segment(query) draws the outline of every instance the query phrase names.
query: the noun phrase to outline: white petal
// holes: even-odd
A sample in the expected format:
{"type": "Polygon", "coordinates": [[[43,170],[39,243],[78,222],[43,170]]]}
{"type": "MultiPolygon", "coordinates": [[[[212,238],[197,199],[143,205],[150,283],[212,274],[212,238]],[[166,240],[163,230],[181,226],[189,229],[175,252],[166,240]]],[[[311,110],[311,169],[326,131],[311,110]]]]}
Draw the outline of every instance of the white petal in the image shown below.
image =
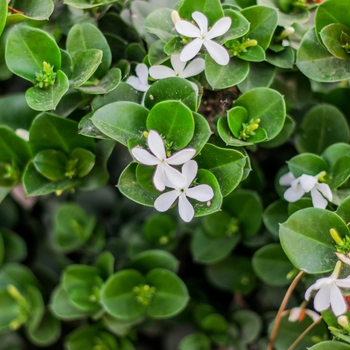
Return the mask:
{"type": "Polygon", "coordinates": [[[208,20],[206,16],[203,13],[196,11],[193,14],[192,12],[192,17],[196,22],[201,30],[201,36],[203,36],[207,34],[208,30],[208,20]]]}
{"type": "Polygon", "coordinates": [[[186,191],[186,195],[191,198],[195,199],[201,202],[205,202],[213,198],[214,194],[213,190],[209,185],[203,184],[187,189],[186,191]]]}
{"type": "Polygon", "coordinates": [[[186,68],[179,74],[179,77],[186,78],[198,75],[200,73],[205,70],[205,60],[201,58],[196,58],[188,64],[186,68]]]}
{"type": "Polygon", "coordinates": [[[194,215],[194,210],[191,204],[183,193],[179,197],[178,210],[179,208],[179,214],[182,220],[186,222],[190,222],[192,219],[194,215]]]}
{"type": "Polygon", "coordinates": [[[147,68],[146,64],[142,63],[137,65],[135,71],[140,80],[141,84],[145,86],[148,86],[148,66],[147,68]]]}
{"type": "Polygon", "coordinates": [[[306,314],[311,317],[314,322],[318,321],[320,317],[321,316],[317,313],[311,310],[307,309],[306,310],[306,314]]]}
{"type": "Polygon", "coordinates": [[[190,60],[197,55],[202,46],[204,39],[196,38],[198,39],[195,39],[186,45],[181,52],[180,56],[180,60],[184,62],[186,62],[190,60]]]}
{"type": "Polygon", "coordinates": [[[295,307],[290,310],[288,320],[290,322],[294,322],[298,321],[301,313],[304,309],[299,307],[295,307]]]}
{"type": "Polygon", "coordinates": [[[147,151],[143,149],[138,147],[134,147],[131,151],[135,159],[140,163],[151,166],[152,165],[157,165],[159,162],[159,160],[154,156],[147,151]]]}
{"type": "Polygon", "coordinates": [[[334,284],[332,284],[330,290],[330,301],[331,307],[333,311],[336,316],[340,316],[346,312],[348,308],[344,298],[339,288],[334,284]]]}
{"type": "Polygon", "coordinates": [[[162,79],[176,76],[176,74],[174,70],[166,66],[158,65],[150,67],[149,72],[151,77],[155,79],[162,79]]]}
{"type": "Polygon", "coordinates": [[[311,191],[311,196],[313,205],[315,208],[319,208],[324,209],[326,208],[328,203],[326,199],[320,194],[316,188],[313,188],[311,191]]]}
{"type": "Polygon", "coordinates": [[[310,298],[312,291],[321,289],[322,287],[330,282],[330,277],[324,277],[326,278],[321,278],[319,279],[312,285],[306,290],[305,295],[305,299],[308,301],[310,298]]]}
{"type": "Polygon", "coordinates": [[[329,186],[327,184],[321,183],[317,183],[316,186],[317,190],[322,193],[324,197],[328,199],[330,201],[332,201],[333,196],[329,186]]]}
{"type": "Polygon", "coordinates": [[[290,172],[287,173],[280,177],[279,182],[279,184],[283,186],[287,186],[290,185],[293,180],[295,180],[295,179],[294,175],[290,172]]]}
{"type": "Polygon", "coordinates": [[[173,186],[169,186],[178,189],[184,188],[186,184],[186,179],[179,171],[174,168],[170,166],[166,163],[164,163],[164,171],[166,176],[169,181],[173,186]]]}
{"type": "Polygon", "coordinates": [[[314,306],[317,311],[323,311],[327,309],[330,305],[330,285],[325,285],[319,290],[315,297],[314,302],[314,306]]]}
{"type": "Polygon", "coordinates": [[[310,192],[312,188],[313,189],[317,182],[317,179],[313,176],[305,174],[303,174],[298,178],[301,186],[305,192],[310,192]]]}
{"type": "Polygon", "coordinates": [[[132,86],[134,89],[139,90],[139,87],[142,85],[139,78],[134,76],[131,76],[127,78],[126,83],[132,86]]]}
{"type": "Polygon", "coordinates": [[[167,158],[167,163],[173,165],[181,165],[187,162],[188,161],[195,155],[196,151],[195,149],[189,148],[185,148],[178,152],[174,153],[171,157],[167,158]]]}
{"type": "Polygon", "coordinates": [[[198,169],[198,165],[196,161],[192,160],[187,161],[182,167],[182,173],[185,177],[186,179],[186,183],[185,187],[188,188],[191,184],[195,177],[196,177],[198,169]]]}
{"type": "Polygon", "coordinates": [[[284,198],[289,202],[294,202],[300,199],[304,194],[305,193],[300,186],[296,190],[291,187],[287,189],[284,193],[284,198]]]}
{"type": "Polygon", "coordinates": [[[164,163],[160,163],[157,167],[155,172],[153,176],[153,183],[156,189],[160,191],[164,191],[165,187],[166,178],[164,170],[164,163]]]}
{"type": "Polygon", "coordinates": [[[154,205],[155,209],[161,212],[167,211],[178,197],[180,193],[178,191],[174,190],[165,193],[161,195],[155,200],[154,205]]]}
{"type": "Polygon", "coordinates": [[[343,279],[337,279],[335,283],[336,283],[337,286],[345,288],[350,288],[350,278],[347,278],[343,279]]]}
{"type": "Polygon", "coordinates": [[[209,32],[207,33],[206,38],[210,39],[215,38],[224,34],[229,30],[232,22],[231,18],[227,17],[224,17],[217,21],[209,32]]]}
{"type": "Polygon", "coordinates": [[[154,130],[150,130],[148,135],[147,142],[149,147],[152,152],[159,160],[163,160],[166,158],[166,154],[164,144],[164,142],[160,135],[155,131],[154,130]]]}
{"type": "Polygon", "coordinates": [[[172,55],[171,58],[171,62],[173,69],[174,67],[175,74],[181,76],[182,78],[182,73],[184,70],[186,63],[180,60],[180,56],[179,54],[177,55],[172,55]]]}
{"type": "Polygon", "coordinates": [[[181,21],[176,22],[175,26],[176,30],[178,33],[187,37],[193,38],[197,38],[201,37],[201,33],[200,29],[191,23],[187,21],[183,20],[179,20],[181,21]]]}
{"type": "Polygon", "coordinates": [[[211,40],[205,38],[204,43],[203,43],[207,50],[209,54],[216,63],[223,66],[228,64],[230,60],[230,58],[229,54],[225,48],[219,44],[211,40]]]}

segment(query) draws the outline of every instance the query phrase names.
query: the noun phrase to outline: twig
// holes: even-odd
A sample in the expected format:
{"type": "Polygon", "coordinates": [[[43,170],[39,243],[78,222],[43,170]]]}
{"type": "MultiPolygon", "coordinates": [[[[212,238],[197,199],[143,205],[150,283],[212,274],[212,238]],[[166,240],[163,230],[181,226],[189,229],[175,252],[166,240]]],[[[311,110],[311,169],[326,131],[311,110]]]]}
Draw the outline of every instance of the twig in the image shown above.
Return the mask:
{"type": "Polygon", "coordinates": [[[273,346],[277,335],[280,323],[282,318],[282,314],[284,310],[295,287],[304,273],[303,271],[300,271],[291,284],[288,289],[277,313],[275,323],[273,329],[271,333],[270,339],[267,350],[273,350],[273,346]]]}

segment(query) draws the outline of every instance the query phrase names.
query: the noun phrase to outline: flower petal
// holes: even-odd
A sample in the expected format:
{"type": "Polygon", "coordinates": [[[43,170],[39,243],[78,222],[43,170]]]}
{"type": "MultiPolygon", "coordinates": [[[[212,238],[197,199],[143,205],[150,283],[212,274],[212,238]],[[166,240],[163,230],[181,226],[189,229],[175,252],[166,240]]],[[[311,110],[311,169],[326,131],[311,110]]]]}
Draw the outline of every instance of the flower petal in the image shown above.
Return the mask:
{"type": "Polygon", "coordinates": [[[168,210],[178,197],[180,194],[177,190],[173,190],[162,194],[155,200],[154,205],[155,209],[161,212],[164,212],[168,210]]]}
{"type": "Polygon", "coordinates": [[[150,67],[149,72],[150,76],[155,79],[162,79],[176,76],[176,74],[174,70],[166,66],[159,65],[155,65],[155,66],[150,67]]]}
{"type": "Polygon", "coordinates": [[[198,25],[201,31],[201,36],[203,36],[207,34],[208,30],[208,20],[206,16],[203,13],[196,11],[192,13],[192,17],[198,25]]]}
{"type": "Polygon", "coordinates": [[[207,33],[206,38],[210,39],[215,38],[224,34],[229,30],[231,25],[232,21],[230,17],[224,17],[222,18],[216,22],[209,32],[207,33]]]}
{"type": "Polygon", "coordinates": [[[219,44],[211,40],[207,39],[205,39],[203,43],[207,50],[209,54],[216,63],[223,66],[228,64],[230,60],[230,58],[229,54],[225,48],[219,44]]]}
{"type": "Polygon", "coordinates": [[[153,176],[153,183],[156,189],[160,191],[164,191],[165,187],[166,177],[164,169],[164,163],[159,163],[153,176]]]}
{"type": "Polygon", "coordinates": [[[331,307],[333,311],[336,316],[340,316],[346,312],[348,308],[344,298],[339,288],[334,284],[332,284],[330,288],[330,301],[331,307]]]}
{"type": "Polygon", "coordinates": [[[349,278],[341,279],[337,279],[335,283],[336,283],[337,286],[345,288],[350,288],[350,278],[348,277],[349,278]]]}
{"type": "Polygon", "coordinates": [[[166,159],[166,154],[164,144],[164,142],[160,135],[156,131],[152,130],[150,130],[148,135],[147,142],[149,147],[151,151],[159,160],[163,160],[166,159]]]}
{"type": "Polygon", "coordinates": [[[188,21],[182,20],[175,22],[175,27],[177,32],[182,35],[187,36],[185,37],[197,38],[201,37],[201,33],[200,29],[188,21]]]}
{"type": "Polygon", "coordinates": [[[198,169],[198,165],[196,161],[192,160],[187,161],[182,167],[182,173],[185,177],[186,179],[186,183],[185,187],[188,188],[191,184],[195,177],[196,177],[198,169]]]}
{"type": "Polygon", "coordinates": [[[190,60],[197,55],[202,46],[204,39],[196,38],[185,46],[181,52],[180,56],[180,60],[184,62],[186,62],[190,60]]]}
{"type": "Polygon", "coordinates": [[[324,209],[326,208],[328,203],[326,199],[320,194],[316,188],[313,188],[311,191],[311,196],[313,205],[315,208],[319,208],[324,209]]]}
{"type": "Polygon", "coordinates": [[[280,177],[279,182],[279,184],[283,186],[287,186],[290,185],[293,180],[295,180],[295,178],[293,174],[291,173],[293,172],[289,172],[280,177]]]}
{"type": "Polygon", "coordinates": [[[148,86],[148,67],[146,66],[147,65],[143,63],[137,65],[135,70],[136,74],[139,78],[142,85],[147,86],[148,86]]]}
{"type": "Polygon", "coordinates": [[[176,54],[178,55],[172,55],[171,58],[171,63],[174,70],[175,74],[180,76],[181,78],[182,76],[182,72],[183,72],[186,65],[186,63],[180,60],[180,54],[176,54]]]}
{"type": "Polygon", "coordinates": [[[299,182],[302,188],[305,192],[309,192],[314,188],[317,183],[317,179],[313,176],[305,174],[303,174],[298,178],[299,180],[299,182]]]}
{"type": "Polygon", "coordinates": [[[284,193],[284,198],[289,202],[294,202],[298,200],[303,196],[305,192],[303,190],[299,185],[296,189],[294,189],[291,187],[287,189],[284,193]]]}
{"type": "Polygon", "coordinates": [[[203,184],[187,189],[186,191],[186,195],[191,198],[198,200],[198,201],[203,202],[207,201],[213,198],[214,194],[213,190],[210,186],[205,184],[203,184]]]}
{"type": "Polygon", "coordinates": [[[181,165],[187,162],[188,161],[195,155],[196,151],[195,149],[189,148],[185,148],[178,152],[174,153],[171,157],[167,158],[167,163],[173,165],[181,165]]]}
{"type": "Polygon", "coordinates": [[[311,294],[313,290],[318,290],[322,288],[325,285],[331,282],[331,277],[324,277],[326,278],[321,278],[319,279],[312,285],[306,290],[305,295],[305,299],[308,301],[310,298],[311,294]]]}
{"type": "Polygon", "coordinates": [[[140,163],[150,166],[159,164],[159,159],[154,156],[147,151],[143,149],[138,147],[134,147],[131,151],[132,154],[136,160],[140,163]]]}
{"type": "Polygon", "coordinates": [[[126,81],[127,84],[131,85],[134,89],[139,90],[139,87],[142,85],[139,78],[135,76],[129,76],[126,81]]]}
{"type": "Polygon", "coordinates": [[[317,190],[322,193],[323,196],[329,200],[327,201],[332,201],[333,196],[329,186],[327,184],[321,183],[317,183],[316,186],[317,190]]]}
{"type": "Polygon", "coordinates": [[[174,168],[170,166],[166,163],[164,163],[164,171],[166,176],[169,181],[173,186],[169,186],[177,189],[181,189],[185,187],[186,183],[186,179],[179,171],[174,168]]]}
{"type": "Polygon", "coordinates": [[[198,75],[200,73],[205,70],[205,60],[201,58],[196,58],[188,64],[186,68],[179,74],[180,77],[185,78],[186,78],[198,75]]]}
{"type": "Polygon", "coordinates": [[[181,194],[179,197],[178,210],[179,208],[179,214],[182,220],[186,222],[190,222],[192,219],[194,215],[194,210],[191,204],[186,197],[185,194],[181,194]]]}
{"type": "Polygon", "coordinates": [[[314,302],[314,306],[317,311],[323,311],[327,309],[330,305],[330,285],[324,285],[318,292],[315,297],[314,302]]]}

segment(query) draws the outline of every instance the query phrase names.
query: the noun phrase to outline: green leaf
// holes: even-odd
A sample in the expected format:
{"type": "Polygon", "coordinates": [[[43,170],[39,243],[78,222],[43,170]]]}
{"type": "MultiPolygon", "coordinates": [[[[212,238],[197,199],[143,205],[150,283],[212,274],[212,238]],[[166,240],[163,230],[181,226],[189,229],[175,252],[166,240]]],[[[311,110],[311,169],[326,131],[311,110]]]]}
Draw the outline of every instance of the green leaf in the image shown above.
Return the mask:
{"type": "Polygon", "coordinates": [[[161,40],[156,40],[150,47],[148,53],[148,60],[151,66],[156,65],[160,65],[169,59],[168,55],[164,52],[165,43],[161,40]]]}
{"type": "Polygon", "coordinates": [[[145,275],[153,269],[157,268],[161,268],[166,269],[173,272],[177,271],[179,264],[178,260],[171,254],[165,251],[161,250],[148,250],[138,254],[132,259],[132,263],[131,267],[139,271],[145,275]]]}
{"type": "Polygon", "coordinates": [[[176,151],[185,148],[192,139],[194,134],[194,119],[190,109],[180,101],[163,101],[155,105],[151,110],[147,118],[146,124],[148,130],[156,130],[160,135],[164,136],[167,142],[172,143],[171,148],[176,151]]]}
{"type": "Polygon", "coordinates": [[[335,143],[325,149],[321,156],[329,165],[330,168],[333,168],[336,163],[341,157],[345,156],[350,155],[350,145],[346,143],[335,143]]]}
{"type": "Polygon", "coordinates": [[[5,26],[6,22],[7,14],[8,4],[7,0],[0,0],[0,35],[1,35],[5,26]]]}
{"type": "Polygon", "coordinates": [[[28,19],[32,20],[41,21],[48,20],[54,9],[54,4],[52,0],[29,1],[23,0],[16,0],[11,2],[12,6],[15,6],[15,9],[23,13],[8,13],[6,21],[6,25],[15,24],[24,21],[28,19]]]}
{"type": "Polygon", "coordinates": [[[225,17],[230,17],[232,22],[230,29],[223,35],[219,41],[222,44],[229,40],[239,38],[243,36],[248,33],[250,25],[249,21],[241,14],[237,11],[236,11],[229,9],[225,9],[224,11],[225,17]]]}
{"type": "Polygon", "coordinates": [[[271,50],[266,51],[266,61],[271,64],[277,67],[286,69],[293,68],[293,67],[295,63],[295,54],[294,50],[290,47],[287,47],[282,50],[278,52],[275,52],[271,50]]]}
{"type": "Polygon", "coordinates": [[[172,272],[168,270],[160,268],[157,268],[150,271],[146,276],[146,280],[149,285],[155,288],[155,292],[151,302],[147,309],[147,313],[150,317],[157,318],[164,318],[171,317],[181,312],[186,306],[189,300],[189,296],[187,288],[183,281],[176,275],[172,272]]]}
{"type": "Polygon", "coordinates": [[[205,75],[208,82],[213,89],[222,89],[230,87],[238,84],[244,80],[247,76],[249,72],[249,63],[240,59],[236,57],[232,57],[229,62],[226,66],[222,66],[218,64],[208,55],[206,55],[205,64],[205,75]]]}
{"type": "Polygon", "coordinates": [[[17,318],[20,313],[20,307],[16,301],[9,294],[6,289],[2,289],[1,291],[0,289],[0,306],[2,311],[0,315],[0,332],[2,333],[9,332],[10,330],[10,323],[17,318]]]}
{"type": "Polygon", "coordinates": [[[106,282],[101,292],[101,303],[108,313],[115,317],[125,320],[134,319],[142,315],[145,310],[145,306],[138,301],[133,290],[134,287],[145,284],[145,278],[139,271],[131,269],[127,269],[118,272],[110,277],[106,282]]]}
{"type": "Polygon", "coordinates": [[[79,89],[81,91],[88,94],[106,94],[111,91],[115,89],[119,84],[121,79],[121,70],[118,68],[111,68],[107,73],[98,83],[99,84],[95,84],[92,86],[80,86],[79,89]]]}
{"type": "Polygon", "coordinates": [[[263,220],[266,227],[274,236],[278,236],[279,232],[279,225],[284,222],[288,219],[288,203],[284,200],[280,199],[270,204],[265,210],[263,214],[263,220]]]}
{"type": "MultiPolygon", "coordinates": [[[[15,262],[24,260],[27,256],[27,247],[25,242],[21,236],[14,232],[10,230],[5,228],[0,228],[0,234],[2,242],[2,246],[4,249],[2,254],[0,253],[0,266],[2,263],[15,262]],[[2,259],[1,258],[2,255],[2,259]]],[[[0,250],[1,252],[1,247],[0,250]]]]}
{"type": "Polygon", "coordinates": [[[286,143],[292,134],[295,128],[295,122],[290,116],[286,115],[285,121],[282,129],[280,133],[273,139],[269,141],[259,144],[263,148],[274,148],[286,143]]]}
{"type": "Polygon", "coordinates": [[[103,55],[103,51],[98,49],[89,49],[80,53],[75,57],[74,64],[74,69],[69,82],[72,87],[77,88],[87,82],[90,78],[96,71],[101,64],[103,55]]]}
{"type": "Polygon", "coordinates": [[[99,299],[99,292],[103,284],[103,280],[99,275],[99,270],[93,266],[83,265],[70,265],[65,270],[63,274],[62,283],[64,288],[67,292],[71,301],[75,307],[84,311],[95,311],[100,308],[99,299]]]}
{"type": "Polygon", "coordinates": [[[286,254],[292,263],[299,269],[308,273],[317,274],[332,271],[337,260],[336,253],[335,243],[329,232],[331,228],[335,229],[342,238],[349,234],[349,230],[343,220],[336,214],[326,210],[315,208],[307,208],[298,211],[291,215],[287,221],[280,226],[280,236],[281,244],[286,254]]]}
{"type": "Polygon", "coordinates": [[[252,265],[255,272],[258,277],[265,283],[270,286],[282,286],[289,285],[291,281],[287,277],[288,275],[294,268],[286,255],[279,244],[270,244],[263,247],[256,251],[252,259],[252,265]]]}
{"type": "Polygon", "coordinates": [[[75,66],[76,65],[78,56],[83,52],[90,49],[95,49],[102,50],[103,54],[102,58],[102,62],[98,68],[95,73],[98,78],[102,78],[107,72],[111,64],[112,57],[110,49],[107,41],[100,30],[89,22],[84,22],[80,24],[75,24],[70,30],[68,34],[66,44],[67,50],[71,55],[75,66]]]}
{"type": "Polygon", "coordinates": [[[204,232],[201,228],[197,228],[194,232],[191,241],[190,248],[194,261],[204,264],[208,264],[208,265],[216,263],[226,258],[238,243],[240,240],[240,234],[235,234],[227,235],[220,237],[211,237],[204,232]]]}
{"type": "Polygon", "coordinates": [[[314,29],[311,29],[304,35],[297,53],[297,59],[296,64],[300,71],[309,78],[321,82],[335,82],[350,78],[350,66],[347,60],[340,59],[335,57],[325,49],[318,41],[314,29]]]}
{"type": "Polygon", "coordinates": [[[260,62],[265,61],[265,51],[258,45],[249,47],[244,51],[238,54],[238,57],[242,60],[244,60],[250,62],[260,62]]]}
{"type": "Polygon", "coordinates": [[[180,101],[188,107],[193,111],[197,111],[197,94],[190,82],[188,80],[178,77],[171,77],[156,81],[148,90],[145,94],[145,108],[151,109],[157,104],[162,101],[171,100],[176,100],[180,101]]]}
{"type": "Polygon", "coordinates": [[[222,116],[218,121],[217,126],[217,130],[219,135],[224,142],[225,142],[226,146],[237,146],[235,147],[247,146],[251,145],[254,143],[244,141],[239,139],[235,138],[232,133],[229,126],[227,117],[222,116]]]}
{"type": "Polygon", "coordinates": [[[295,178],[299,177],[303,174],[313,175],[314,176],[318,174],[323,171],[327,171],[328,167],[326,162],[320,157],[314,154],[308,153],[304,153],[296,156],[292,158],[288,162],[288,166],[290,170],[293,174],[295,178]]]}
{"type": "Polygon", "coordinates": [[[171,217],[163,213],[155,214],[148,217],[143,227],[143,235],[146,241],[153,245],[160,246],[166,246],[174,240],[176,233],[176,224],[175,220],[171,217]]]}
{"type": "Polygon", "coordinates": [[[202,149],[205,145],[209,139],[212,133],[209,125],[205,118],[200,114],[198,113],[192,112],[192,113],[194,120],[195,125],[194,126],[194,134],[192,139],[188,145],[186,146],[189,148],[193,148],[197,150],[196,154],[198,154],[202,149]]]}
{"type": "Polygon", "coordinates": [[[27,80],[36,83],[36,73],[40,73],[43,69],[43,62],[47,62],[53,66],[55,71],[59,70],[61,66],[61,54],[58,46],[52,37],[48,34],[40,29],[24,26],[17,26],[10,32],[7,43],[5,55],[6,63],[8,67],[14,74],[18,75],[27,80]]]}
{"type": "Polygon", "coordinates": [[[92,139],[78,134],[78,124],[74,121],[58,117],[52,114],[46,113],[42,113],[34,120],[30,130],[30,138],[29,142],[34,155],[42,150],[51,149],[61,150],[67,154],[71,154],[76,148],[83,148],[93,152],[95,147],[95,143],[92,139]]]}
{"type": "Polygon", "coordinates": [[[179,344],[179,350],[191,350],[195,349],[206,350],[210,350],[211,348],[211,343],[208,337],[203,333],[196,333],[188,335],[181,340],[179,344]]]}
{"type": "Polygon", "coordinates": [[[223,196],[225,197],[237,187],[241,180],[243,175],[243,171],[246,161],[246,157],[238,151],[220,148],[211,144],[207,143],[203,148],[198,156],[196,157],[199,167],[210,171],[214,174],[218,181],[223,196]]]}
{"type": "Polygon", "coordinates": [[[335,143],[340,142],[348,143],[349,139],[349,128],[346,120],[342,113],[336,108],[330,105],[324,104],[319,104],[310,109],[304,117],[299,130],[295,138],[296,149],[300,152],[307,152],[320,154],[329,146],[335,143]]]}
{"type": "Polygon", "coordinates": [[[105,134],[110,137],[127,146],[127,143],[130,138],[134,138],[138,139],[142,138],[142,133],[147,130],[146,125],[146,119],[148,114],[148,110],[140,105],[132,102],[115,102],[104,106],[95,111],[91,119],[95,126],[105,134]]]}
{"type": "Polygon", "coordinates": [[[38,153],[33,160],[33,163],[37,171],[42,175],[48,179],[52,181],[57,181],[66,179],[66,169],[68,161],[68,157],[64,152],[51,149],[47,149],[42,151],[38,153]]]}
{"type": "Polygon", "coordinates": [[[186,20],[193,21],[191,16],[193,12],[198,11],[202,13],[207,17],[209,22],[209,26],[211,26],[218,20],[224,16],[221,4],[219,0],[184,0],[181,5],[178,11],[181,18],[186,20]]]}
{"type": "Polygon", "coordinates": [[[136,176],[136,171],[137,163],[130,163],[120,176],[117,186],[119,190],[123,195],[132,200],[136,202],[144,205],[153,207],[154,202],[158,195],[147,191],[138,183],[136,176]]]}
{"type": "Polygon", "coordinates": [[[118,1],[119,0],[109,0],[95,1],[93,2],[89,0],[64,0],[63,3],[76,8],[81,9],[91,9],[97,7],[109,5],[114,3],[118,1]]]}
{"type": "Polygon", "coordinates": [[[246,309],[244,310],[239,310],[234,313],[231,318],[235,323],[239,325],[241,336],[241,341],[247,344],[251,343],[254,341],[256,341],[260,334],[262,329],[262,321],[261,316],[254,312],[246,309]]]}
{"type": "Polygon", "coordinates": [[[173,30],[174,24],[171,17],[172,9],[164,8],[159,8],[149,14],[145,20],[144,25],[144,29],[148,32],[156,35],[164,42],[166,42],[173,38],[178,33],[173,30]]]}
{"type": "Polygon", "coordinates": [[[345,33],[348,37],[350,34],[350,29],[343,25],[338,23],[334,23],[324,27],[320,33],[321,40],[331,54],[336,57],[342,59],[349,59],[350,57],[349,53],[343,48],[344,43],[341,42],[342,33],[345,33]]]}
{"type": "Polygon", "coordinates": [[[32,87],[27,90],[25,95],[27,103],[33,109],[39,111],[44,111],[55,110],[63,95],[65,94],[69,87],[69,82],[67,76],[60,70],[58,70],[56,76],[55,82],[53,86],[46,88],[32,87]]]}
{"type": "Polygon", "coordinates": [[[308,349],[310,350],[350,350],[350,345],[337,341],[323,341],[320,343],[318,343],[313,346],[308,349]]]}
{"type": "Polygon", "coordinates": [[[254,39],[258,41],[258,45],[263,48],[263,51],[267,49],[271,41],[274,32],[277,26],[278,20],[278,12],[274,8],[263,6],[253,6],[242,10],[241,13],[250,23],[249,33],[248,34],[250,39],[254,39]]]}

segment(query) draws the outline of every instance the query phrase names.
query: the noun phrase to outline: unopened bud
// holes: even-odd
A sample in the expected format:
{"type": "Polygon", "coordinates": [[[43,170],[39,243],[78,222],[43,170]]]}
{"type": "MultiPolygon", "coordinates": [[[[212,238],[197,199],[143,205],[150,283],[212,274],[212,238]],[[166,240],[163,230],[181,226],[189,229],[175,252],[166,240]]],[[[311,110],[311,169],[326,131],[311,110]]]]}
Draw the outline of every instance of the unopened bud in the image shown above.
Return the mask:
{"type": "Polygon", "coordinates": [[[171,17],[172,21],[175,25],[178,21],[182,20],[181,19],[178,12],[174,10],[173,12],[172,10],[171,17]]]}

